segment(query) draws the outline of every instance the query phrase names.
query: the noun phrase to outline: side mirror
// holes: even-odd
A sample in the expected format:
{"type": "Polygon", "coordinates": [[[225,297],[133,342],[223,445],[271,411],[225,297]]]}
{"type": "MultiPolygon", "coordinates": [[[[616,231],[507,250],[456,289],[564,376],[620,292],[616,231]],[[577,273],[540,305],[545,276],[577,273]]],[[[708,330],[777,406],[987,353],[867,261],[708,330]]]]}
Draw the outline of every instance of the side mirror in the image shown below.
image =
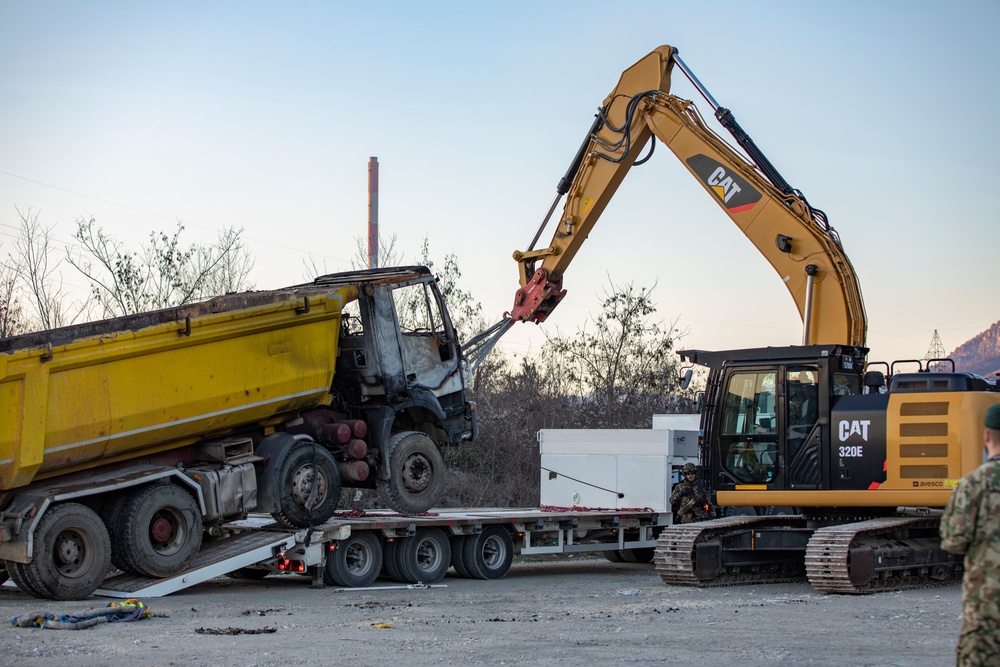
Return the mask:
{"type": "Polygon", "coordinates": [[[685,391],[690,385],[693,375],[693,369],[689,368],[682,373],[680,380],[680,388],[685,391]]]}

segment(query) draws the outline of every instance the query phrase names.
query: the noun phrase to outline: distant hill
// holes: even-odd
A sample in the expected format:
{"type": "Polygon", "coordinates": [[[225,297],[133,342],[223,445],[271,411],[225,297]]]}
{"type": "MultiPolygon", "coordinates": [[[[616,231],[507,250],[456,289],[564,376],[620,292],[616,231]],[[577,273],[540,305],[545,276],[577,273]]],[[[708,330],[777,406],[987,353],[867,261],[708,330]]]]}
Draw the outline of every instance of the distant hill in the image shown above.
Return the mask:
{"type": "Polygon", "coordinates": [[[990,378],[994,378],[996,373],[1000,371],[1000,320],[986,330],[958,347],[948,355],[956,363],[956,371],[973,373],[990,378]]]}

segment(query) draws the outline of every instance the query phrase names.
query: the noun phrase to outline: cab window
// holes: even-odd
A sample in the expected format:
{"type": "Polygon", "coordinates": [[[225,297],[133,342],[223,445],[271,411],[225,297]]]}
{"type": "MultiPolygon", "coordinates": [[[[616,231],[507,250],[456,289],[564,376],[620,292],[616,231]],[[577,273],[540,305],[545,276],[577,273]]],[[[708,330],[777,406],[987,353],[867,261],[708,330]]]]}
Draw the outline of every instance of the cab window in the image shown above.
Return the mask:
{"type": "Polygon", "coordinates": [[[778,474],[778,453],[775,412],[775,389],[776,371],[772,370],[734,372],[729,378],[722,414],[720,434],[722,462],[723,468],[743,484],[765,484],[771,482],[778,474]]]}

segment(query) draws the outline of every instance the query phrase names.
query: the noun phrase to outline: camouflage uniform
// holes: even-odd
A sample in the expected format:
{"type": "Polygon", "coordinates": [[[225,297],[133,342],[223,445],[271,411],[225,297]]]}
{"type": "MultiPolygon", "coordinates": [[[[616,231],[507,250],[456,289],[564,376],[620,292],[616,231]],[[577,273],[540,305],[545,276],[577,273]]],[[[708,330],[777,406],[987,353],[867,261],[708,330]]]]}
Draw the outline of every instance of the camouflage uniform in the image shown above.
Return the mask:
{"type": "MultiPolygon", "coordinates": [[[[697,479],[689,480],[682,476],[682,481],[675,485],[670,497],[671,506],[677,507],[676,511],[681,523],[687,523],[706,520],[710,518],[709,512],[706,508],[707,500],[698,488],[697,479]]],[[[696,472],[696,468],[691,464],[686,464],[682,470],[682,473],[696,472]]]]}
{"type": "Polygon", "coordinates": [[[957,664],[961,666],[1000,665],[1000,554],[1000,457],[993,457],[961,480],[952,494],[941,521],[940,532],[943,548],[951,553],[964,554],[963,605],[962,625],[957,648],[957,664]]]}

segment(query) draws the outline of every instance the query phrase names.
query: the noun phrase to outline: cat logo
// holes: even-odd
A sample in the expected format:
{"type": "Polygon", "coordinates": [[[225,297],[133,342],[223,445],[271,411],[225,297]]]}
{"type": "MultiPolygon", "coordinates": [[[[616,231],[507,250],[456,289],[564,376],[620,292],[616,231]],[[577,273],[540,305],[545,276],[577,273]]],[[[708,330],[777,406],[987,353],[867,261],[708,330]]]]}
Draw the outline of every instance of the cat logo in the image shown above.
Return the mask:
{"type": "Polygon", "coordinates": [[[746,212],[754,208],[763,196],[747,182],[747,181],[714,159],[702,154],[696,154],[686,160],[686,164],[692,171],[719,200],[730,214],[746,212]]]}
{"type": "Polygon", "coordinates": [[[855,420],[851,421],[845,420],[841,420],[838,426],[838,433],[840,441],[845,442],[853,435],[859,435],[866,443],[868,440],[869,427],[872,421],[868,420],[855,420]]]}
{"type": "Polygon", "coordinates": [[[741,187],[734,182],[732,178],[726,175],[725,169],[720,166],[708,177],[707,182],[712,189],[723,201],[728,203],[733,196],[741,191],[741,187]]]}

